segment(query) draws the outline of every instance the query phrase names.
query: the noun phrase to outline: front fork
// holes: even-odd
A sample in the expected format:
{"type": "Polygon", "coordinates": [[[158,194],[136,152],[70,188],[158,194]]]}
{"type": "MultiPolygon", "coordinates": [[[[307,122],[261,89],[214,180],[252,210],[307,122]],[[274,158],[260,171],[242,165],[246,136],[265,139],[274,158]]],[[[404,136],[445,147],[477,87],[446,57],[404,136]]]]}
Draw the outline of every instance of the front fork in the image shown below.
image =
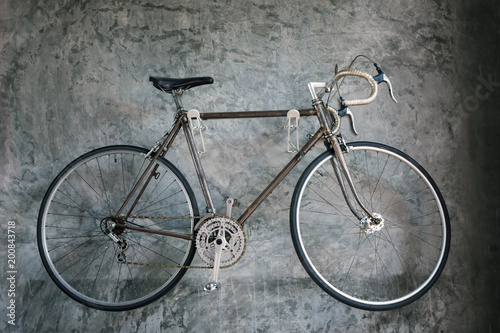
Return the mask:
{"type": "Polygon", "coordinates": [[[348,152],[348,149],[343,140],[341,134],[338,134],[340,130],[340,117],[336,110],[329,111],[320,99],[314,99],[313,105],[317,112],[319,120],[324,129],[325,139],[325,144],[328,149],[333,148],[336,157],[332,159],[332,165],[342,191],[344,197],[351,211],[361,222],[361,224],[373,224],[378,225],[382,220],[380,215],[369,211],[359,197],[348,169],[344,156],[344,152],[348,152]],[[345,184],[344,178],[357,204],[366,215],[362,214],[355,206],[351,200],[348,194],[347,188],[345,184]]]}
{"type": "Polygon", "coordinates": [[[380,215],[370,211],[363,203],[360,198],[355,187],[343,154],[348,153],[348,149],[341,135],[331,136],[325,143],[333,148],[335,155],[331,162],[336,176],[347,204],[354,215],[361,221],[361,225],[364,226],[378,225],[382,222],[382,218],[380,215]],[[358,207],[366,214],[362,214],[353,202],[348,194],[347,186],[348,186],[358,207]]]}

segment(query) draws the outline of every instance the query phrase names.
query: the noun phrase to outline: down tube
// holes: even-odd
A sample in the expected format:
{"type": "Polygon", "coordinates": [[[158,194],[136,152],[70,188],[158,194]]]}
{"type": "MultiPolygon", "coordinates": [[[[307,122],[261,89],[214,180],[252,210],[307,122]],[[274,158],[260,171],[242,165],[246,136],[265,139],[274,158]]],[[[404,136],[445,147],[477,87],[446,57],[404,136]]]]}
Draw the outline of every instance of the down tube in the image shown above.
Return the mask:
{"type": "Polygon", "coordinates": [[[281,171],[275,178],[267,187],[255,200],[240,217],[238,220],[239,224],[243,225],[245,222],[256,209],[272,192],[281,182],[289,173],[296,165],[309,151],[318,141],[323,135],[323,130],[319,129],[305,145],[293,158],[281,171]]]}

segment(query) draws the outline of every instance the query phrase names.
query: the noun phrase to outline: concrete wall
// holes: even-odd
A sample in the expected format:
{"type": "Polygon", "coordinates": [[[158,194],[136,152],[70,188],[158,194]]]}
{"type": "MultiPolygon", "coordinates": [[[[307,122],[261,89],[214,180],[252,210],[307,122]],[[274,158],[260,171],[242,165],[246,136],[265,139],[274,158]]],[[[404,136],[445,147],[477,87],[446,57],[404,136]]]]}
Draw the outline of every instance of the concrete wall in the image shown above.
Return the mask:
{"type": "MultiPolygon", "coordinates": [[[[0,9],[0,216],[2,234],[0,244],[0,331],[5,332],[161,332],[491,332],[499,330],[499,201],[498,114],[500,102],[499,2],[483,0],[440,1],[296,0],[285,1],[265,0],[239,1],[225,0],[67,1],[1,0],[0,9]],[[419,301],[400,310],[373,313],[350,308],[329,297],[308,279],[295,254],[288,231],[288,208],[293,188],[307,161],[303,161],[245,225],[249,243],[245,256],[238,265],[221,273],[222,291],[207,295],[201,288],[209,277],[207,272],[190,270],[175,290],[148,307],[125,313],[107,313],[89,309],[69,299],[55,287],[43,268],[36,248],[36,219],[41,199],[52,178],[69,162],[82,153],[99,146],[120,143],[150,147],[170,126],[173,109],[167,96],[152,88],[148,75],[182,76],[209,75],[215,77],[215,85],[197,88],[185,94],[185,106],[207,111],[222,111],[308,108],[310,104],[306,82],[329,80],[337,62],[342,69],[359,52],[373,57],[392,79],[399,104],[393,104],[384,88],[373,106],[354,108],[359,135],[356,139],[345,126],[347,139],[373,140],[399,147],[421,162],[439,184],[449,208],[453,231],[450,257],[445,271],[433,289],[419,301]],[[7,221],[16,222],[16,326],[8,325],[7,242],[7,221]]],[[[217,206],[224,208],[223,196],[230,195],[243,202],[234,214],[241,213],[290,156],[285,153],[284,119],[210,122],[206,135],[208,152],[203,158],[217,206]]],[[[188,173],[190,182],[196,184],[191,171],[183,163],[185,144],[169,156],[188,173]]],[[[305,134],[314,124],[313,120],[303,122],[305,134]]]]}

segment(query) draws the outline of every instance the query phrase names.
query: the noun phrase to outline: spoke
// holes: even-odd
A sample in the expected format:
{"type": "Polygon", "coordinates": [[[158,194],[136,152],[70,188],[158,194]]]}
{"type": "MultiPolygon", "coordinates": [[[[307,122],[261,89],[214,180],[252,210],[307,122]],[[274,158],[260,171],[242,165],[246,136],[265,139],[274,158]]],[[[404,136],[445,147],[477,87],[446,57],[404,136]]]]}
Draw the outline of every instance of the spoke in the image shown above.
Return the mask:
{"type": "MultiPolygon", "coordinates": [[[[76,247],[71,250],[71,251],[67,253],[63,256],[54,261],[54,265],[55,264],[62,259],[75,251],[82,246],[86,244],[91,242],[94,238],[103,236],[105,235],[99,234],[96,235],[91,237],[84,242],[80,244],[76,247]]],[[[52,249],[47,249],[49,253],[50,252],[51,252],[58,248],[62,246],[64,246],[73,242],[73,238],[67,242],[64,243],[59,246],[51,248],[52,249]]]]}
{"type": "MultiPolygon", "coordinates": [[[[92,260],[78,272],[70,279],[68,279],[68,282],[73,282],[76,278],[81,276],[83,271],[87,268],[93,263],[96,258],[95,256],[93,260],[92,260]]],[[[93,253],[97,253],[97,249],[99,248],[106,243],[110,244],[108,240],[105,240],[99,244],[97,244],[89,251],[84,255],[80,256],[84,258],[88,255],[93,253]]],[[[73,266],[78,264],[83,260],[79,260],[74,263],[74,264],[67,267],[63,270],[58,273],[62,276],[68,269],[73,267],[73,266]]],[[[110,247],[111,246],[106,246],[103,251],[99,252],[99,256],[97,258],[105,254],[110,247]]],[[[61,259],[67,256],[64,256],[59,259],[61,259]]]]}
{"type": "Polygon", "coordinates": [[[338,216],[349,217],[345,214],[340,214],[333,212],[332,213],[320,211],[308,210],[302,210],[302,212],[306,213],[321,214],[327,215],[338,216]]]}
{"type": "MultiPolygon", "coordinates": [[[[65,227],[61,226],[46,225],[45,228],[53,229],[57,229],[57,230],[61,229],[66,230],[73,230],[77,229],[75,227],[70,225],[65,227]]],[[[86,229],[78,228],[79,231],[89,232],[93,232],[100,229],[100,228],[101,227],[97,226],[91,229],[86,229]]]]}
{"type": "MultiPolygon", "coordinates": [[[[151,248],[140,243],[137,243],[133,240],[129,240],[132,242],[137,244],[139,248],[142,248],[149,251],[154,254],[161,258],[163,258],[169,262],[171,262],[177,265],[179,265],[179,263],[167,257],[163,254],[155,250],[151,249],[151,248]]],[[[182,252],[184,251],[182,251],[169,244],[166,244],[173,248],[182,252]]]]}
{"type": "MultiPolygon", "coordinates": [[[[366,239],[366,238],[362,240],[364,241],[358,241],[358,243],[353,255],[350,261],[349,267],[346,274],[344,278],[344,280],[341,286],[343,288],[345,284],[349,279],[353,265],[355,260],[358,256],[360,247],[364,242],[366,239]]],[[[361,231],[358,236],[359,237],[361,238],[361,231]]],[[[347,257],[345,262],[346,262],[350,259],[348,258],[347,257]]]]}
{"type": "MultiPolygon", "coordinates": [[[[380,261],[383,267],[382,268],[382,274],[384,271],[388,273],[386,276],[386,281],[390,284],[394,285],[394,281],[391,280],[396,279],[396,277],[395,277],[391,279],[390,276],[390,271],[385,263],[385,260],[381,257],[377,247],[378,246],[374,245],[369,239],[369,242],[372,246],[373,247],[376,258],[377,260],[377,257],[380,261]]],[[[368,239],[370,238],[368,237],[367,237],[368,239]]],[[[378,260],[375,261],[378,262],[378,260]]]]}
{"type": "MultiPolygon", "coordinates": [[[[420,236],[417,235],[417,233],[441,239],[443,236],[439,234],[440,235],[436,235],[428,232],[424,232],[420,230],[416,230],[412,228],[408,227],[403,228],[403,227],[396,224],[391,224],[391,225],[404,231],[405,233],[406,234],[418,239],[439,250],[440,250],[440,247],[436,246],[420,236]]],[[[441,245],[440,241],[438,245],[441,245]]]]}
{"type": "MultiPolygon", "coordinates": [[[[326,203],[334,209],[339,212],[339,214],[343,216],[348,217],[351,222],[357,224],[357,223],[358,222],[353,220],[354,216],[350,215],[351,216],[346,215],[339,210],[337,205],[334,204],[329,201],[328,199],[313,188],[312,187],[308,189],[315,194],[320,198],[326,203]]],[[[341,199],[334,193],[337,198],[341,199]]]]}
{"type": "MultiPolygon", "coordinates": [[[[101,181],[104,195],[106,196],[105,203],[106,201],[108,208],[109,206],[109,215],[113,214],[112,213],[111,202],[110,200],[108,191],[106,186],[104,182],[105,177],[103,176],[101,167],[100,163],[100,159],[96,159],[96,161],[97,163],[101,181]]],[[[108,159],[109,161],[109,157],[108,155],[108,159]]]]}
{"type": "MultiPolygon", "coordinates": [[[[374,209],[375,205],[373,202],[374,195],[377,190],[378,187],[383,174],[385,170],[389,159],[389,155],[387,155],[385,162],[381,171],[376,179],[376,183],[373,190],[370,195],[371,200],[371,206],[372,210],[374,209]]],[[[377,162],[379,161],[379,157],[378,159],[379,154],[377,152],[377,162]]],[[[381,198],[383,193],[380,193],[380,198],[381,198]]]]}
{"type": "MultiPolygon", "coordinates": [[[[161,178],[158,180],[157,181],[154,187],[154,188],[151,189],[150,192],[149,196],[143,201],[143,207],[148,202],[149,202],[151,197],[155,192],[159,185],[162,181],[167,173],[167,170],[165,170],[162,174],[161,178]]],[[[157,200],[163,193],[169,189],[176,180],[175,178],[174,178],[171,183],[162,190],[153,200],[153,202],[157,200]]],[[[141,211],[144,209],[142,208],[138,210],[141,211]]],[[[157,166],[159,166],[158,163],[157,166]]]]}
{"type": "Polygon", "coordinates": [[[99,276],[101,269],[103,265],[105,256],[103,255],[101,259],[101,261],[99,265],[97,270],[96,277],[94,280],[94,282],[91,289],[91,293],[95,288],[95,287],[97,284],[97,277],[99,276]]]}
{"type": "Polygon", "coordinates": [[[80,219],[90,219],[95,220],[97,219],[96,216],[79,215],[75,214],[68,214],[56,213],[50,212],[46,215],[58,216],[65,217],[72,217],[80,219]]]}
{"type": "MultiPolygon", "coordinates": [[[[152,207],[158,205],[167,200],[180,193],[183,193],[182,190],[177,191],[179,192],[174,193],[167,197],[163,198],[160,200],[152,203],[140,209],[139,212],[148,211],[155,211],[166,208],[164,207],[155,208],[151,209],[152,207]]],[[[185,204],[187,202],[182,202],[180,203],[168,206],[169,207],[173,207],[177,205],[185,204]]]]}
{"type": "MultiPolygon", "coordinates": [[[[108,209],[111,210],[109,200],[105,199],[95,188],[95,187],[90,184],[86,179],[81,176],[77,170],[75,170],[75,173],[80,177],[83,182],[87,184],[87,185],[101,200],[105,205],[106,206],[108,206],[108,209]]],[[[77,193],[81,193],[84,191],[78,190],[66,179],[66,180],[74,190],[77,193]]],[[[85,200],[84,198],[80,196],[83,200],[85,200]]]]}
{"type": "MultiPolygon", "coordinates": [[[[79,208],[87,212],[92,216],[97,219],[99,219],[98,218],[97,214],[90,211],[89,208],[85,207],[81,204],[76,202],[69,194],[70,193],[65,193],[60,187],[57,191],[57,193],[60,193],[71,201],[76,205],[74,208],[79,208]]],[[[86,202],[87,200],[81,196],[79,192],[75,190],[70,182],[66,179],[65,182],[67,184],[72,188],[73,188],[74,192],[82,199],[82,202],[86,202]]],[[[65,204],[69,207],[71,207],[72,206],[65,204]]]]}

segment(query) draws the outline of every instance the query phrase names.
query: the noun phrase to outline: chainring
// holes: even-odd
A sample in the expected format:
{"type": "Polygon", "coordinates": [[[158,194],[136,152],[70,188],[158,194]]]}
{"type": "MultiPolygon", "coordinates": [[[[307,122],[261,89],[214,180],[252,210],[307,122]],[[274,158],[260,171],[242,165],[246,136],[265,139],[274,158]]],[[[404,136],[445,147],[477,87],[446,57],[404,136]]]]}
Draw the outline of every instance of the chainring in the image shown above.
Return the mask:
{"type": "Polygon", "coordinates": [[[197,252],[202,260],[211,266],[214,266],[215,251],[217,238],[221,232],[223,233],[226,243],[222,250],[220,262],[221,268],[227,267],[233,265],[240,260],[246,249],[246,236],[242,228],[242,226],[232,219],[227,217],[218,216],[210,218],[199,227],[196,238],[196,246],[197,252]]]}

